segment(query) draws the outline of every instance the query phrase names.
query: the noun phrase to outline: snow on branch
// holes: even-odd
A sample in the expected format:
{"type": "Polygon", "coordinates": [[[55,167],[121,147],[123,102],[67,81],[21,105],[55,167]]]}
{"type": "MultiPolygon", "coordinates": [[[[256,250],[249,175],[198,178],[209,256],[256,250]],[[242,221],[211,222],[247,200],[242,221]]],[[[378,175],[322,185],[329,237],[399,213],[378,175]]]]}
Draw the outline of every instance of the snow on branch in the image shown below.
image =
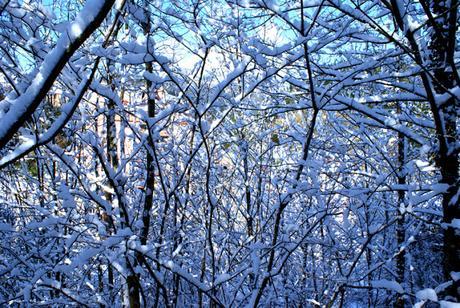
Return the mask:
{"type": "Polygon", "coordinates": [[[47,56],[44,60],[38,72],[25,92],[17,98],[10,102],[11,107],[0,119],[2,125],[0,128],[0,149],[4,147],[12,137],[32,114],[37,108],[48,92],[64,67],[75,52],[89,37],[100,25],[110,10],[115,1],[111,0],[100,1],[98,0],[89,0],[85,5],[74,21],[70,24],[65,32],[61,34],[54,48],[47,56]]]}

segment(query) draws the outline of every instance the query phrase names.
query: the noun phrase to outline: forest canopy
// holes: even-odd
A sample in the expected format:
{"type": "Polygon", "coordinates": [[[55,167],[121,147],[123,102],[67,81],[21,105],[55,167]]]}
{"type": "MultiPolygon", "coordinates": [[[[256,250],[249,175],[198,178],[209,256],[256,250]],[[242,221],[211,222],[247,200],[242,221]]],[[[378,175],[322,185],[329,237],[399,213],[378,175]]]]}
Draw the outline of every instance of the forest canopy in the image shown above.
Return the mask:
{"type": "Polygon", "coordinates": [[[0,0],[0,306],[157,307],[413,307],[458,307],[460,303],[460,220],[459,133],[460,93],[458,30],[458,0],[85,0],[0,0]]]}

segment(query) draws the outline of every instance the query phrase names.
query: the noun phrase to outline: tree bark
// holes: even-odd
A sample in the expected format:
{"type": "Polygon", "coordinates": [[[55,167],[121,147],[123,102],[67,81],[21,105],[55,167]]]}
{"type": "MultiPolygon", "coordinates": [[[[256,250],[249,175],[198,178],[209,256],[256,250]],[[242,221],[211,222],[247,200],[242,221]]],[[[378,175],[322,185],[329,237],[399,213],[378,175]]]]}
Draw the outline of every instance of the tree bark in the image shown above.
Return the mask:
{"type": "MultiPolygon", "coordinates": [[[[398,197],[397,201],[400,212],[398,213],[396,230],[397,246],[398,251],[396,258],[396,267],[397,283],[403,284],[405,280],[405,247],[403,247],[405,242],[405,212],[400,210],[402,206],[404,206],[405,197],[405,193],[402,189],[398,191],[398,197]]],[[[406,177],[404,169],[405,159],[405,138],[402,133],[398,133],[398,161],[399,169],[397,173],[398,183],[400,185],[406,184],[406,177]]],[[[394,307],[403,308],[405,304],[404,301],[404,297],[402,294],[398,294],[394,307]]],[[[401,114],[401,107],[398,103],[397,109],[398,115],[401,114]]]]}
{"type": "MultiPolygon", "coordinates": [[[[456,219],[460,219],[460,204],[458,196],[459,174],[459,168],[458,153],[455,148],[458,135],[456,126],[459,103],[454,96],[450,96],[448,100],[441,104],[437,104],[438,109],[432,112],[438,112],[443,121],[442,134],[437,134],[439,148],[437,160],[441,175],[441,183],[448,184],[448,189],[443,195],[442,205],[443,209],[443,220],[445,224],[443,250],[444,254],[443,267],[445,280],[452,280],[451,273],[460,271],[460,235],[451,224],[456,219]]],[[[430,45],[432,66],[434,78],[433,86],[436,94],[446,94],[449,90],[459,85],[458,75],[455,67],[452,67],[456,42],[457,0],[450,1],[432,1],[431,6],[433,16],[437,16],[432,31],[432,37],[430,45]]],[[[452,300],[460,301],[460,280],[456,280],[446,291],[446,295],[452,300]]]]}

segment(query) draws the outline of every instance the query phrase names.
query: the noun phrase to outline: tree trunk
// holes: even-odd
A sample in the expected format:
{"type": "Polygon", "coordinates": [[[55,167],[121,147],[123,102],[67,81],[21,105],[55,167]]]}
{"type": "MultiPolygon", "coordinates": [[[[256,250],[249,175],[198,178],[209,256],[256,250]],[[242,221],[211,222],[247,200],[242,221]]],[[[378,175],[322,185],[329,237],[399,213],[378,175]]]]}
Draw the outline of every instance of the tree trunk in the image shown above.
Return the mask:
{"type": "MultiPolygon", "coordinates": [[[[405,196],[404,190],[400,189],[398,192],[398,197],[397,201],[400,212],[398,213],[396,230],[397,246],[398,251],[396,258],[396,267],[397,283],[403,284],[405,280],[405,249],[404,245],[405,241],[405,211],[400,208],[404,206],[405,196]]],[[[399,169],[397,173],[398,180],[398,184],[402,185],[406,184],[406,177],[404,169],[405,159],[405,139],[402,133],[398,133],[398,161],[399,169]]],[[[395,303],[395,307],[404,308],[404,296],[399,293],[395,303]]],[[[397,107],[398,115],[401,114],[401,106],[400,107],[399,103],[397,107]]]]}
{"type": "MultiPolygon", "coordinates": [[[[458,136],[456,127],[458,102],[454,96],[450,96],[443,104],[435,104],[439,108],[433,111],[438,113],[442,120],[443,127],[439,128],[437,136],[439,147],[437,162],[441,172],[441,182],[448,185],[448,189],[443,195],[443,219],[445,224],[443,250],[444,254],[443,267],[445,280],[452,280],[451,273],[460,271],[460,236],[451,225],[455,219],[460,219],[460,204],[458,196],[459,170],[458,152],[454,150],[458,136]]],[[[437,16],[432,28],[432,38],[430,43],[431,57],[434,78],[433,87],[437,94],[446,94],[449,90],[459,85],[459,79],[454,66],[454,55],[456,40],[457,0],[450,1],[432,1],[431,8],[433,16],[437,16]]],[[[446,291],[446,295],[452,300],[460,301],[460,280],[456,280],[446,291]]]]}
{"type": "MultiPolygon", "coordinates": [[[[112,99],[108,99],[107,104],[108,113],[106,125],[107,141],[106,147],[108,162],[116,172],[119,165],[119,160],[117,148],[117,140],[116,115],[116,104],[112,99]]],[[[140,307],[140,294],[139,296],[140,287],[139,278],[133,270],[130,270],[130,274],[126,277],[127,289],[128,289],[129,307],[135,308],[140,307]]],[[[112,91],[116,92],[116,89],[109,72],[108,82],[111,87],[112,91]]],[[[120,210],[120,219],[122,223],[122,228],[125,220],[125,215],[124,210],[120,210]]],[[[112,194],[107,194],[108,201],[112,201],[112,194]]],[[[125,257],[129,268],[129,263],[128,256],[125,257]]],[[[111,64],[109,60],[108,67],[111,71],[111,64]]],[[[118,188],[114,187],[112,188],[115,190],[118,188]]],[[[134,264],[134,267],[138,264],[134,264]]]]}

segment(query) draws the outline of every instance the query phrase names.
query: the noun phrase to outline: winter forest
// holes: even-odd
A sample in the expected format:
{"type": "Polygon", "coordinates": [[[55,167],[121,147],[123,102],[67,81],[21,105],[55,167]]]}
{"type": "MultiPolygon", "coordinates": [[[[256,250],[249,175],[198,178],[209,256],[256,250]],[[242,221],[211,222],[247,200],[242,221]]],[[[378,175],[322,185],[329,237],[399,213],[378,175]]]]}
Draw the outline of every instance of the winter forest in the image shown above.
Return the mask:
{"type": "Polygon", "coordinates": [[[460,307],[460,214],[459,165],[460,61],[458,0],[0,0],[0,307],[447,307],[460,307]]]}

